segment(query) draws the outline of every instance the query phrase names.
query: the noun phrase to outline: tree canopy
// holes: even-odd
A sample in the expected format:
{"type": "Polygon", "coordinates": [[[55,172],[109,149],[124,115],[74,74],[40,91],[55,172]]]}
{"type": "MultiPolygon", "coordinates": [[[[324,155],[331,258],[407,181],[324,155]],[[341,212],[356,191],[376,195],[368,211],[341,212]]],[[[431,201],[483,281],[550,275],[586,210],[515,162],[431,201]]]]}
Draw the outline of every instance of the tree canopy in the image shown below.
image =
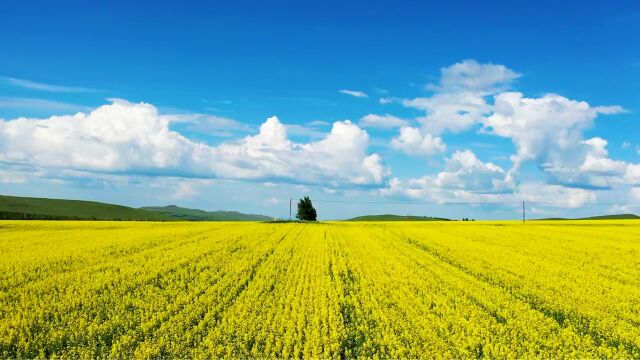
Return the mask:
{"type": "Polygon", "coordinates": [[[316,221],[317,217],[317,213],[311,202],[310,198],[307,196],[299,200],[298,205],[298,209],[296,217],[300,220],[307,221],[316,221]]]}

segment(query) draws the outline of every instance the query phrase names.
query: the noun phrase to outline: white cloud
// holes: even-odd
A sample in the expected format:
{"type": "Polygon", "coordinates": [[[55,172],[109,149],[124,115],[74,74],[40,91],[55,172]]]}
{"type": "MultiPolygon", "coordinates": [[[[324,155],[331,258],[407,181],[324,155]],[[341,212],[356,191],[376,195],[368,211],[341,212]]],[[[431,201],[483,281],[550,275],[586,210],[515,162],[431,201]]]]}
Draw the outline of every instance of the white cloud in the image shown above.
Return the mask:
{"type": "Polygon", "coordinates": [[[595,111],[601,114],[610,115],[624,113],[628,113],[629,111],[620,106],[614,105],[612,106],[600,106],[594,107],[595,111]]]}
{"type": "Polygon", "coordinates": [[[379,191],[383,196],[396,196],[407,197],[423,201],[441,203],[454,202],[503,204],[507,206],[516,206],[523,200],[542,206],[566,208],[575,208],[596,201],[595,191],[537,182],[530,182],[516,185],[508,176],[506,171],[500,167],[489,162],[483,162],[470,150],[456,152],[447,160],[445,169],[437,174],[403,180],[393,177],[388,183],[388,187],[379,191]]]}
{"type": "Polygon", "coordinates": [[[533,182],[524,183],[516,186],[512,193],[481,194],[460,191],[461,195],[467,195],[461,199],[474,200],[480,202],[493,202],[496,204],[505,203],[515,205],[515,210],[519,212],[521,208],[521,202],[524,200],[528,206],[535,206],[539,208],[558,209],[573,209],[582,207],[588,204],[594,203],[597,199],[595,191],[586,189],[565,186],[533,181],[533,182]]]}
{"type": "Polygon", "coordinates": [[[498,166],[490,162],[485,163],[479,160],[471,150],[456,151],[447,162],[446,171],[440,172],[435,179],[435,185],[444,188],[457,188],[471,191],[488,192],[498,192],[509,188],[509,186],[505,181],[505,171],[498,166]]]}
{"type": "Polygon", "coordinates": [[[322,127],[329,126],[332,124],[328,122],[320,120],[315,120],[308,123],[307,124],[308,126],[317,127],[322,127]]]}
{"type": "Polygon", "coordinates": [[[513,185],[505,181],[506,173],[502,168],[489,162],[485,163],[480,160],[469,150],[455,152],[447,161],[445,170],[433,175],[429,175],[419,178],[415,178],[404,181],[396,178],[391,179],[386,189],[381,190],[381,194],[389,196],[397,195],[437,202],[448,202],[457,200],[470,201],[484,201],[498,197],[500,193],[512,190],[513,185]]]}
{"type": "Polygon", "coordinates": [[[492,105],[487,102],[486,97],[508,87],[510,83],[521,75],[501,65],[487,64],[481,64],[474,60],[466,60],[441,69],[441,78],[439,84],[431,84],[426,87],[436,92],[431,96],[403,100],[402,104],[406,107],[417,109],[424,111],[425,115],[416,119],[421,125],[421,134],[435,137],[447,132],[457,133],[468,130],[482,121],[492,110],[492,105]]]}
{"type": "Polygon", "coordinates": [[[49,92],[64,93],[81,93],[100,92],[104,90],[101,90],[83,87],[64,86],[48,84],[29,80],[13,78],[9,77],[3,77],[2,80],[9,84],[20,87],[29,89],[49,92]]]}
{"type": "Polygon", "coordinates": [[[361,98],[367,98],[368,96],[367,94],[361,91],[342,89],[344,90],[339,90],[340,93],[356,97],[361,98]]]}
{"type": "Polygon", "coordinates": [[[435,92],[432,96],[403,100],[403,106],[424,111],[425,115],[415,119],[421,124],[419,128],[402,127],[400,134],[390,142],[393,148],[412,154],[431,154],[444,150],[445,146],[440,137],[442,133],[459,133],[482,125],[481,132],[510,139],[516,147],[516,153],[511,156],[512,166],[508,172],[490,163],[483,163],[470,152],[457,152],[447,162],[447,168],[438,174],[406,180],[392,179],[385,191],[389,194],[403,194],[407,196],[442,201],[449,199],[499,199],[519,197],[542,202],[558,201],[559,206],[574,207],[595,200],[595,193],[591,189],[640,184],[640,165],[609,158],[606,139],[598,137],[584,139],[584,132],[593,127],[596,116],[622,113],[627,111],[619,106],[592,106],[586,102],[573,100],[552,93],[536,98],[527,98],[520,92],[505,92],[519,74],[501,65],[481,64],[473,60],[467,60],[442,69],[440,82],[426,87],[435,92]],[[534,162],[546,175],[549,183],[529,183],[519,184],[516,178],[521,167],[525,162],[534,162]]]}
{"type": "Polygon", "coordinates": [[[429,156],[446,151],[446,146],[440,137],[435,137],[430,134],[423,134],[418,128],[410,127],[402,127],[400,130],[400,134],[392,139],[391,144],[392,148],[399,150],[411,155],[424,155],[429,156]]]}
{"type": "Polygon", "coordinates": [[[492,93],[496,92],[502,89],[521,75],[509,69],[503,65],[485,64],[478,63],[476,60],[469,59],[441,69],[441,77],[440,84],[435,85],[433,84],[428,85],[428,88],[440,92],[452,93],[453,92],[469,92],[492,93]]]}
{"type": "Polygon", "coordinates": [[[510,138],[516,147],[516,154],[511,157],[513,164],[511,175],[515,174],[523,163],[533,160],[556,181],[567,185],[607,187],[616,179],[610,177],[624,172],[626,163],[609,159],[606,149],[607,141],[601,138],[583,139],[583,132],[592,127],[595,118],[600,114],[611,114],[620,111],[620,107],[592,107],[586,102],[573,100],[554,94],[548,94],[540,98],[526,98],[520,92],[505,92],[495,96],[494,112],[482,121],[487,132],[503,137],[510,138]]]}
{"type": "Polygon", "coordinates": [[[269,206],[272,206],[284,203],[286,201],[283,199],[278,198],[274,197],[270,197],[272,198],[267,199],[265,203],[269,206]]]}
{"type": "Polygon", "coordinates": [[[618,161],[603,157],[598,157],[591,155],[587,155],[584,163],[579,167],[580,171],[585,172],[605,174],[615,175],[622,174],[626,171],[627,167],[627,163],[623,161],[618,161]]]}
{"type": "Polygon", "coordinates": [[[57,101],[33,98],[9,97],[0,97],[0,108],[21,109],[41,111],[71,112],[84,111],[89,109],[85,106],[57,101]]]}
{"type": "Polygon", "coordinates": [[[495,98],[495,110],[493,114],[484,120],[484,126],[493,134],[512,139],[517,149],[517,153],[513,158],[516,168],[524,161],[531,160],[553,161],[556,156],[569,153],[574,153],[583,141],[582,132],[591,126],[598,113],[594,108],[590,107],[588,103],[571,100],[555,94],[548,94],[540,98],[525,98],[522,93],[514,92],[500,93],[495,98]]]}
{"type": "Polygon", "coordinates": [[[8,121],[0,121],[0,161],[21,163],[46,168],[61,168],[103,173],[111,173],[276,181],[327,185],[331,186],[366,185],[381,183],[389,173],[378,154],[367,154],[369,136],[365,131],[348,121],[334,123],[330,133],[317,142],[296,143],[289,140],[285,126],[274,116],[261,125],[259,134],[213,146],[190,140],[169,128],[171,117],[159,115],[155,107],[148,104],[134,104],[119,100],[112,104],[102,106],[91,112],[65,116],[55,116],[45,119],[20,118],[8,121]]]}
{"type": "Polygon", "coordinates": [[[33,174],[8,169],[4,169],[0,168],[0,184],[10,184],[25,183],[29,178],[33,176],[33,174]]]}
{"type": "Polygon", "coordinates": [[[632,213],[634,212],[634,206],[630,204],[615,204],[609,208],[609,212],[613,214],[632,213]]]}
{"type": "Polygon", "coordinates": [[[401,127],[408,126],[409,122],[405,120],[395,116],[387,114],[385,115],[370,114],[363,116],[359,122],[360,127],[371,127],[375,128],[388,129],[401,127]]]}
{"type": "Polygon", "coordinates": [[[171,199],[178,200],[182,200],[194,197],[198,194],[198,191],[196,190],[191,182],[183,181],[178,183],[178,187],[176,188],[171,196],[171,199]]]}
{"type": "Polygon", "coordinates": [[[629,184],[636,185],[640,185],[640,164],[628,164],[624,175],[624,181],[629,184]]]}
{"type": "Polygon", "coordinates": [[[482,95],[470,92],[462,92],[460,93],[440,93],[428,98],[418,98],[403,101],[404,106],[425,111],[426,115],[417,119],[421,124],[424,133],[435,135],[439,135],[446,131],[456,133],[467,130],[482,120],[484,115],[488,114],[492,107],[487,103],[482,95]]]}
{"type": "Polygon", "coordinates": [[[401,103],[402,101],[402,99],[395,97],[384,97],[379,99],[379,103],[383,105],[384,105],[392,103],[401,103]]]}
{"type": "Polygon", "coordinates": [[[591,106],[583,101],[575,101],[552,93],[539,98],[527,98],[520,92],[502,92],[521,75],[501,65],[481,64],[473,60],[466,60],[440,70],[442,74],[439,84],[431,84],[427,87],[436,93],[432,96],[402,101],[404,106],[424,111],[425,115],[416,119],[421,125],[419,137],[415,129],[406,134],[412,141],[400,141],[401,136],[393,140],[396,148],[406,151],[418,152],[414,146],[398,146],[402,143],[418,144],[421,138],[437,137],[446,132],[456,133],[467,131],[477,125],[483,125],[482,132],[511,139],[516,147],[516,153],[511,158],[513,164],[507,178],[511,182],[522,164],[529,161],[534,162],[550,176],[553,182],[572,186],[609,187],[620,181],[628,163],[609,159],[605,149],[606,140],[597,138],[587,140],[583,138],[584,131],[592,127],[595,118],[599,115],[616,114],[627,111],[619,106],[591,106]],[[488,101],[488,95],[494,95],[493,102],[488,101]]]}
{"type": "Polygon", "coordinates": [[[85,172],[84,176],[91,176],[97,178],[101,178],[108,182],[121,181],[130,182],[139,185],[143,184],[156,190],[156,198],[161,200],[170,201],[178,201],[196,198],[201,192],[202,188],[213,184],[215,180],[209,179],[185,178],[167,176],[150,178],[146,177],[132,176],[116,176],[105,174],[86,174],[85,172]]]}
{"type": "Polygon", "coordinates": [[[640,201],[640,187],[635,187],[630,189],[631,196],[637,201],[640,201]]]}
{"type": "Polygon", "coordinates": [[[527,183],[519,186],[515,194],[515,197],[526,201],[548,206],[570,208],[577,208],[589,203],[596,202],[596,196],[594,191],[590,190],[569,187],[558,185],[552,185],[537,183],[527,183]]]}
{"type": "Polygon", "coordinates": [[[433,177],[424,177],[404,181],[394,178],[389,181],[387,188],[380,190],[381,194],[385,196],[401,196],[423,201],[438,203],[452,203],[483,204],[512,206],[518,210],[522,200],[539,207],[564,208],[577,208],[596,201],[595,191],[533,182],[520,185],[513,189],[513,192],[496,193],[486,192],[476,192],[465,189],[445,188],[436,186],[433,177]]]}

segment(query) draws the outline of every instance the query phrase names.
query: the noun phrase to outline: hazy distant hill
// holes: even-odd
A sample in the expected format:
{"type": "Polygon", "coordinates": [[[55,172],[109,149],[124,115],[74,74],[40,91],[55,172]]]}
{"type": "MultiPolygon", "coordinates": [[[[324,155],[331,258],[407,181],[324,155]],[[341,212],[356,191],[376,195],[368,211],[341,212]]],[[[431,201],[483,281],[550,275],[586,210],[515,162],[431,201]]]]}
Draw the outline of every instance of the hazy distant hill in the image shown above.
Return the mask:
{"type": "Polygon", "coordinates": [[[581,218],[577,218],[573,219],[569,218],[551,218],[539,219],[542,220],[615,220],[636,219],[640,219],[640,216],[633,214],[615,214],[613,215],[606,215],[596,216],[581,218]]]}
{"type": "Polygon", "coordinates": [[[150,211],[165,215],[177,220],[200,221],[268,221],[274,219],[271,217],[262,215],[250,214],[246,214],[234,211],[207,211],[196,209],[183,208],[173,205],[160,207],[143,207],[142,210],[150,211]]]}
{"type": "Polygon", "coordinates": [[[451,219],[431,217],[421,216],[415,216],[405,215],[405,216],[389,214],[385,214],[381,215],[368,215],[355,217],[347,220],[348,221],[448,221],[451,219]]]}
{"type": "Polygon", "coordinates": [[[55,199],[6,196],[0,195],[0,219],[30,219],[53,220],[143,220],[174,221],[178,220],[189,221],[261,221],[272,220],[271,217],[260,215],[248,214],[232,211],[214,211],[210,212],[194,209],[181,208],[174,205],[163,207],[147,207],[138,209],[124,206],[90,201],[55,199]]]}
{"type": "Polygon", "coordinates": [[[89,220],[93,219],[100,220],[171,220],[171,218],[161,213],[154,212],[117,205],[88,201],[55,199],[5,196],[0,195],[0,219],[84,219],[89,220]]]}

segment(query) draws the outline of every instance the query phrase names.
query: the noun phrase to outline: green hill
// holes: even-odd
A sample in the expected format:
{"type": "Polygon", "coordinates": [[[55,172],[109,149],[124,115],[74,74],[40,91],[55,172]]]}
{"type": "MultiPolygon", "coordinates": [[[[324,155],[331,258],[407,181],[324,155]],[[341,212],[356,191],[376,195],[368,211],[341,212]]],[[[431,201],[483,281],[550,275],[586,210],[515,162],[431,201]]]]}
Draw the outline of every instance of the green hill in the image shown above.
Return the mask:
{"type": "Polygon", "coordinates": [[[160,207],[144,207],[140,209],[155,212],[177,220],[200,221],[269,221],[273,219],[272,217],[262,215],[250,214],[246,214],[234,211],[207,211],[196,209],[183,208],[173,205],[160,207]]]}
{"type": "Polygon", "coordinates": [[[52,220],[61,219],[90,220],[171,220],[171,218],[165,215],[160,213],[137,209],[124,206],[88,201],[55,199],[22,197],[4,196],[0,195],[0,219],[33,219],[52,220]]]}
{"type": "Polygon", "coordinates": [[[570,219],[572,218],[545,218],[539,220],[621,220],[640,219],[640,216],[633,214],[614,214],[612,215],[606,215],[587,217],[570,219]]]}
{"type": "Polygon", "coordinates": [[[173,205],[162,207],[146,207],[138,209],[124,206],[90,201],[55,199],[6,196],[0,195],[0,219],[78,220],[126,220],[189,221],[267,221],[273,219],[268,216],[241,213],[234,211],[214,211],[208,212],[203,210],[183,208],[173,205]]]}
{"type": "Polygon", "coordinates": [[[382,215],[368,215],[355,217],[347,220],[348,221],[450,221],[450,219],[433,217],[404,215],[406,216],[388,214],[384,214],[382,215]]]}
{"type": "Polygon", "coordinates": [[[580,219],[582,220],[613,220],[634,219],[640,219],[640,216],[633,214],[615,214],[613,215],[609,215],[595,216],[583,218],[580,219]]]}

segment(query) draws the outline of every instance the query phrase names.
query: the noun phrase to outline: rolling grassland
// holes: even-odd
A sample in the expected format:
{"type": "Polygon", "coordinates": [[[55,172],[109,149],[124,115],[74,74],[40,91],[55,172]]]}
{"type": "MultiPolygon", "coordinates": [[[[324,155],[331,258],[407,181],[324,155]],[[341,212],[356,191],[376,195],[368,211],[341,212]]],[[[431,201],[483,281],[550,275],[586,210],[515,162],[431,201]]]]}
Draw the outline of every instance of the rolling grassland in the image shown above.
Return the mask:
{"type": "Polygon", "coordinates": [[[293,223],[201,223],[0,221],[0,358],[69,357],[150,358],[272,357],[351,358],[356,357],[433,358],[640,358],[640,223],[632,220],[613,221],[485,222],[333,222],[313,224],[293,223]]]}

